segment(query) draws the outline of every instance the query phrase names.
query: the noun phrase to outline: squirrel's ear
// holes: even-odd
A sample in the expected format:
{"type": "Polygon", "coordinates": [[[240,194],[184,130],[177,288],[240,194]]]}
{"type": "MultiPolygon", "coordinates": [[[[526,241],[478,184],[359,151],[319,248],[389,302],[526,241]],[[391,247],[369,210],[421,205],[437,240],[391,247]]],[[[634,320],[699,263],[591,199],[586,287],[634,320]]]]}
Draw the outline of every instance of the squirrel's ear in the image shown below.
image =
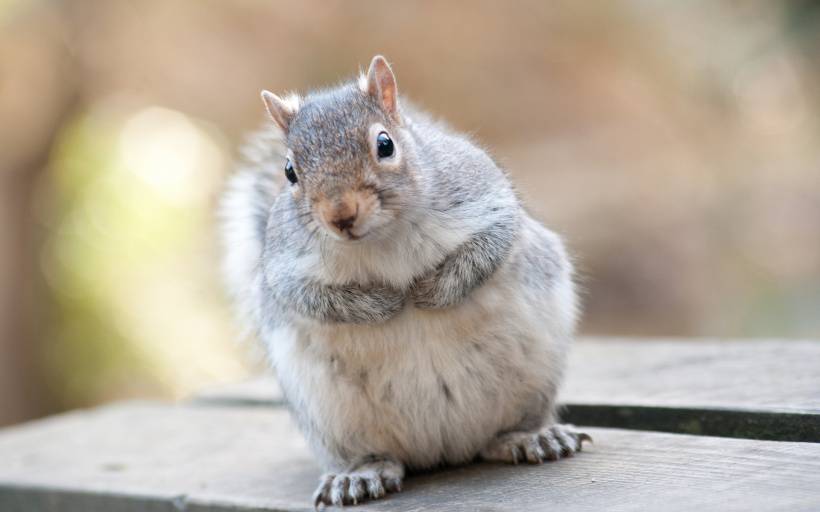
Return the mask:
{"type": "Polygon", "coordinates": [[[378,103],[387,114],[394,119],[398,121],[397,89],[396,80],[391,68],[383,56],[377,55],[371,61],[367,75],[367,91],[378,103]]]}
{"type": "Polygon", "coordinates": [[[264,89],[261,93],[261,97],[266,106],[268,112],[272,120],[275,121],[284,132],[288,131],[289,125],[299,108],[299,97],[295,95],[291,95],[284,99],[264,89]]]}

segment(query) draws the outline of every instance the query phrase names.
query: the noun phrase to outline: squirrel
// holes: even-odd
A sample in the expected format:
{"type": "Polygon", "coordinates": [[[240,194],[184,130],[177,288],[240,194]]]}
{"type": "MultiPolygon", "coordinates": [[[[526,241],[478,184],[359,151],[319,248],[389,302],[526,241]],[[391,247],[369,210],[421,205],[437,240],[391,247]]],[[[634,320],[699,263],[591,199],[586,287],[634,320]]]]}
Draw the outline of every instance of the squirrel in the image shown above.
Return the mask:
{"type": "Polygon", "coordinates": [[[263,342],[292,413],[325,470],[314,496],[314,506],[355,504],[401,490],[405,472],[479,460],[537,463],[574,455],[590,437],[572,426],[557,424],[556,399],[579,312],[571,263],[560,238],[531,217],[523,208],[505,172],[477,144],[399,98],[395,75],[383,56],[375,56],[366,74],[335,87],[283,98],[264,90],[261,95],[272,121],[245,146],[243,162],[229,181],[221,201],[221,226],[227,289],[250,331],[263,342]]]}

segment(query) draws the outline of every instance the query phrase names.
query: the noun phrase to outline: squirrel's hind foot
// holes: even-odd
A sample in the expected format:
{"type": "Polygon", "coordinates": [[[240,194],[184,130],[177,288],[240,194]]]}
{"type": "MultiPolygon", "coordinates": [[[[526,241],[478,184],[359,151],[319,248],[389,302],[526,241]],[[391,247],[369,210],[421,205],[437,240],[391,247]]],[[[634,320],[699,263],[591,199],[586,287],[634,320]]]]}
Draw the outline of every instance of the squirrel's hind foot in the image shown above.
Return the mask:
{"type": "Polygon", "coordinates": [[[532,464],[537,464],[569,457],[582,450],[584,440],[591,443],[592,439],[587,433],[576,430],[573,425],[560,425],[556,424],[535,432],[510,432],[499,435],[484,448],[480,453],[481,458],[487,461],[503,462],[514,464],[525,462],[532,464]]]}
{"type": "Polygon", "coordinates": [[[329,473],[322,476],[318,487],[314,494],[313,500],[316,510],[322,505],[334,505],[338,506],[353,505],[370,500],[380,499],[387,494],[401,491],[404,469],[400,462],[379,458],[369,457],[364,461],[354,464],[345,472],[333,474],[329,473]]]}

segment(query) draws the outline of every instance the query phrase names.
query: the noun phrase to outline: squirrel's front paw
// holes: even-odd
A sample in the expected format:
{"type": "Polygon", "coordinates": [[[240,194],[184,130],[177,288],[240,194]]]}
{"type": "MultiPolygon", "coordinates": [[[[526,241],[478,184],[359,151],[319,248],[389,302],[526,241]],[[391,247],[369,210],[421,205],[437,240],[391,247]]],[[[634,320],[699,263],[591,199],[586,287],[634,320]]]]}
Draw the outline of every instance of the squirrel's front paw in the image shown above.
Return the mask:
{"type": "Polygon", "coordinates": [[[500,435],[481,451],[480,455],[484,460],[516,464],[520,462],[527,462],[531,464],[537,464],[547,461],[553,461],[563,457],[569,457],[582,450],[583,441],[591,442],[592,438],[588,434],[578,431],[572,425],[553,425],[536,432],[511,432],[500,435]]]}
{"type": "Polygon", "coordinates": [[[379,459],[366,462],[355,466],[351,471],[335,474],[326,474],[321,477],[320,484],[314,494],[314,506],[318,509],[320,505],[334,505],[338,506],[353,505],[369,500],[379,499],[390,493],[401,491],[402,480],[404,475],[404,469],[400,463],[390,460],[383,460],[379,459]]]}
{"type": "Polygon", "coordinates": [[[458,304],[463,298],[463,294],[460,289],[457,282],[446,272],[446,269],[438,269],[438,270],[416,281],[410,293],[410,298],[416,307],[423,309],[439,309],[444,308],[458,304]]]}
{"type": "Polygon", "coordinates": [[[410,297],[412,301],[418,308],[429,309],[441,307],[441,298],[437,292],[437,277],[434,272],[433,274],[418,280],[414,285],[410,293],[410,297]]]}

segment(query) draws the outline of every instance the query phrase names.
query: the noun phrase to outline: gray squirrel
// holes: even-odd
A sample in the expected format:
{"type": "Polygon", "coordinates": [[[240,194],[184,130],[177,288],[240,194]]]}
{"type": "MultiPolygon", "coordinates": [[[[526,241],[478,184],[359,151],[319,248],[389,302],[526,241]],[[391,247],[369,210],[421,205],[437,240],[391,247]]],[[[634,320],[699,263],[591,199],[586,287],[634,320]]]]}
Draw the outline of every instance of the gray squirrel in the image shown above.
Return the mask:
{"type": "Polygon", "coordinates": [[[221,206],[224,271],[229,291],[250,331],[264,343],[292,413],[326,471],[314,496],[315,506],[354,504],[400,490],[405,471],[462,464],[475,460],[538,463],[573,455],[590,437],[556,420],[556,393],[562,379],[578,313],[570,262],[560,238],[525,213],[504,171],[477,145],[399,98],[394,74],[384,57],[374,56],[367,73],[335,88],[281,98],[265,90],[261,96],[273,121],[246,146],[242,165],[229,181],[221,206]]]}

